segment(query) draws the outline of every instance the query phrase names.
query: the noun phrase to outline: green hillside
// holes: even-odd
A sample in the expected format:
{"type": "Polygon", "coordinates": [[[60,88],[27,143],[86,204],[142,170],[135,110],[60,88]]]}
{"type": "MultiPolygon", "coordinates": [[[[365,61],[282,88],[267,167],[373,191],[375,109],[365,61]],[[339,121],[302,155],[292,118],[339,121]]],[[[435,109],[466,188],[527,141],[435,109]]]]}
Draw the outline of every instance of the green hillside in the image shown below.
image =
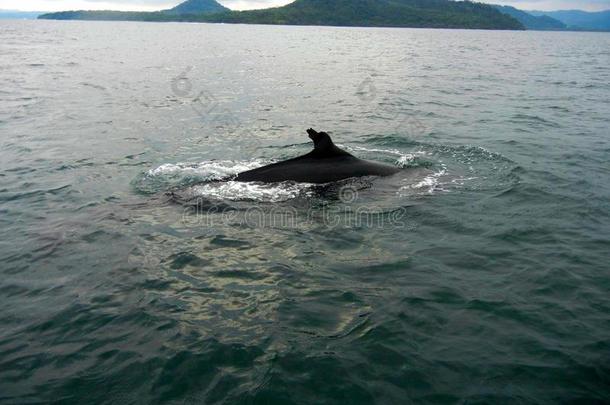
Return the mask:
{"type": "MultiPolygon", "coordinates": [[[[441,28],[504,29],[525,29],[522,24],[510,16],[500,12],[492,6],[466,1],[436,0],[297,0],[291,4],[281,7],[259,10],[214,12],[209,10],[195,14],[195,10],[189,7],[189,14],[177,14],[173,12],[137,13],[97,11],[80,11],[45,14],[39,18],[56,19],[165,21],[184,21],[230,23],[304,25],[357,26],[441,28]]],[[[214,0],[207,0],[202,3],[208,4],[214,0]]],[[[183,4],[199,2],[189,1],[183,4]]]]}
{"type": "Polygon", "coordinates": [[[185,14],[196,14],[217,12],[224,11],[230,11],[229,9],[223,6],[214,0],[188,0],[169,10],[164,10],[163,13],[170,14],[178,15],[185,14]]]}
{"type": "Polygon", "coordinates": [[[287,6],[269,9],[215,14],[205,17],[206,21],[233,23],[279,24],[298,25],[368,26],[405,27],[504,29],[523,29],[522,25],[511,17],[503,14],[490,6],[478,3],[443,0],[297,0],[287,6]]]}

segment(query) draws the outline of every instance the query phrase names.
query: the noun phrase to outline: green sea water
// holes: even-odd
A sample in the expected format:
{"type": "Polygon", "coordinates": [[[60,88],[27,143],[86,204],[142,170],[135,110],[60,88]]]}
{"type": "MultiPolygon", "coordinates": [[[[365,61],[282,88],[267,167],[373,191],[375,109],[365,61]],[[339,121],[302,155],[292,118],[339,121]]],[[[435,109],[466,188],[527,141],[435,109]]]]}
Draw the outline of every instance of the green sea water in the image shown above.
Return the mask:
{"type": "Polygon", "coordinates": [[[608,403],[610,399],[610,35],[602,33],[527,32],[86,22],[3,21],[0,27],[0,404],[203,404],[608,403]],[[305,128],[329,131],[336,143],[357,156],[397,165],[404,169],[392,178],[358,180],[323,186],[290,184],[270,185],[211,182],[257,166],[307,153],[311,147],[305,128]]]}

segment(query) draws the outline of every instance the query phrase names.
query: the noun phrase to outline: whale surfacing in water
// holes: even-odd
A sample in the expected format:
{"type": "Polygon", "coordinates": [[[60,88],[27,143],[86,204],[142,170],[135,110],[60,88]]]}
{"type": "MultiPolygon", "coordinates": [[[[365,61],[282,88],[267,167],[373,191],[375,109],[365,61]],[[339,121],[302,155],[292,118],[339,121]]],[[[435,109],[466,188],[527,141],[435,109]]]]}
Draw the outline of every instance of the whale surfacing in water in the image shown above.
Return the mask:
{"type": "Polygon", "coordinates": [[[401,170],[394,166],[360,159],[334,145],[329,135],[324,132],[318,132],[310,128],[306,131],[314,143],[314,150],[305,155],[238,174],[234,180],[242,182],[263,182],[268,183],[290,181],[320,184],[332,182],[354,177],[371,176],[388,176],[396,173],[401,170]]]}

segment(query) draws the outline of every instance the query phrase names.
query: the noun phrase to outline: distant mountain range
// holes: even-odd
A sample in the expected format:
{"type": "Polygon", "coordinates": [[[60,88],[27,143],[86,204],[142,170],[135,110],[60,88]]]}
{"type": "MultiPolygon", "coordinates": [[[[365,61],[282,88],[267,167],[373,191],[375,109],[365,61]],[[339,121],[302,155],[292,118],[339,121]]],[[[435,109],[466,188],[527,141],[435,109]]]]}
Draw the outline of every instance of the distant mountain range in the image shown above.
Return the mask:
{"type": "Polygon", "coordinates": [[[437,0],[297,0],[283,7],[244,11],[232,11],[213,0],[188,0],[171,9],[155,12],[90,11],[72,11],[44,14],[38,17],[44,19],[115,20],[138,21],[179,21],[258,24],[314,25],[448,28],[558,30],[610,30],[610,11],[595,13],[579,11],[527,12],[508,6],[490,5],[467,1],[437,0]]]}
{"type": "Polygon", "coordinates": [[[42,14],[45,12],[32,11],[32,12],[13,10],[6,10],[0,9],[0,19],[35,19],[42,14]]]}
{"type": "Polygon", "coordinates": [[[542,15],[536,16],[529,13],[510,6],[506,6],[496,5],[495,7],[501,12],[511,16],[516,19],[524,25],[527,30],[564,30],[568,27],[564,23],[556,19],[546,15],[542,15]]]}
{"type": "Polygon", "coordinates": [[[589,12],[578,10],[565,10],[561,11],[531,11],[530,14],[537,16],[547,16],[560,21],[566,25],[568,29],[577,30],[610,31],[610,10],[595,12],[589,12]]]}

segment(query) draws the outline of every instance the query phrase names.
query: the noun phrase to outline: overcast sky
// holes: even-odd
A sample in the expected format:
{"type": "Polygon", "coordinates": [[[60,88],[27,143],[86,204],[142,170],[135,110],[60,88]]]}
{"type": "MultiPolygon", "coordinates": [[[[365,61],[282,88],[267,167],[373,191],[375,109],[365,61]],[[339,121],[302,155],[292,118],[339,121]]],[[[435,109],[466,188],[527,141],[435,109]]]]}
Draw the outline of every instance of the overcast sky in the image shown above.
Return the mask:
{"type": "MultiPolygon", "coordinates": [[[[169,8],[179,3],[180,0],[54,0],[0,0],[0,9],[10,9],[30,11],[52,11],[82,9],[102,9],[151,11],[169,8]]],[[[525,9],[549,10],[568,9],[580,9],[594,11],[610,9],[610,0],[479,0],[487,3],[506,4],[525,9]]],[[[218,0],[224,5],[232,9],[249,9],[262,8],[289,4],[293,0],[218,0]]]]}

